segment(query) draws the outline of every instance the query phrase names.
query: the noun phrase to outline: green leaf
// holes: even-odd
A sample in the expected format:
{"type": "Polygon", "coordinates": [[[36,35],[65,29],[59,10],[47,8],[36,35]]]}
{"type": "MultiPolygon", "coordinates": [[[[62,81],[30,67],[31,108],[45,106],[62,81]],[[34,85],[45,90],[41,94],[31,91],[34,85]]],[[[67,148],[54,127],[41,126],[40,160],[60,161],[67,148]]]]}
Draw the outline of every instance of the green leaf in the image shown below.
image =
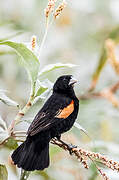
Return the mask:
{"type": "Polygon", "coordinates": [[[49,88],[43,87],[41,86],[38,90],[36,94],[36,96],[39,96],[47,90],[49,88]]]}
{"type": "Polygon", "coordinates": [[[9,106],[12,106],[19,107],[19,104],[16,102],[12,100],[8,97],[6,96],[8,95],[6,95],[4,90],[0,90],[0,101],[1,101],[5,104],[9,106]]]}
{"type": "Polygon", "coordinates": [[[7,169],[5,165],[1,165],[0,163],[0,180],[7,180],[8,178],[8,174],[7,169]]]}
{"type": "Polygon", "coordinates": [[[32,87],[35,88],[33,87],[36,81],[38,75],[39,67],[40,64],[39,61],[32,51],[25,46],[24,44],[20,43],[18,43],[10,41],[4,41],[6,42],[1,42],[0,45],[8,45],[10,47],[14,48],[18,54],[19,55],[20,55],[22,62],[22,63],[26,69],[29,75],[30,79],[32,83],[32,87]]]}
{"type": "Polygon", "coordinates": [[[1,52],[0,50],[0,56],[8,54],[10,55],[14,55],[16,53],[13,51],[6,51],[2,50],[1,52]]]}
{"type": "Polygon", "coordinates": [[[55,64],[51,64],[47,65],[40,71],[38,75],[40,76],[44,75],[44,74],[52,71],[59,68],[69,67],[70,68],[75,67],[78,65],[70,64],[57,63],[55,64]]]}
{"type": "Polygon", "coordinates": [[[44,93],[47,91],[48,92],[52,89],[53,85],[53,83],[47,79],[46,79],[42,82],[41,83],[38,79],[37,82],[36,95],[35,94],[36,97],[39,96],[42,98],[41,96],[43,95],[44,97],[44,93]]]}
{"type": "Polygon", "coordinates": [[[38,89],[35,96],[36,96],[36,97],[41,95],[43,93],[49,88],[45,86],[42,82],[38,81],[38,85],[37,83],[38,89]]]}
{"type": "Polygon", "coordinates": [[[18,144],[16,140],[11,137],[11,139],[10,137],[6,143],[5,142],[5,147],[9,148],[11,150],[16,149],[18,146],[18,144]]]}
{"type": "Polygon", "coordinates": [[[22,169],[21,172],[20,180],[27,180],[30,174],[30,172],[28,171],[26,171],[22,169]]]}

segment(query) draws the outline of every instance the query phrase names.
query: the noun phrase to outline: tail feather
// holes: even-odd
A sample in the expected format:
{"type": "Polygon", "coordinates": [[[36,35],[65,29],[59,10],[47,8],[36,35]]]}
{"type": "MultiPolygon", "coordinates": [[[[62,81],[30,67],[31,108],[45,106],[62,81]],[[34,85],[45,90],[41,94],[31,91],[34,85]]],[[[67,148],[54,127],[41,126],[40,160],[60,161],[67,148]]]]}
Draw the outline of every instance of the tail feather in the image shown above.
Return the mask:
{"type": "Polygon", "coordinates": [[[40,170],[42,170],[48,167],[49,165],[49,141],[47,142],[42,146],[43,145],[37,142],[37,144],[32,140],[27,139],[27,140],[18,147],[13,153],[11,157],[14,162],[18,167],[23,169],[27,171],[40,170]]]}

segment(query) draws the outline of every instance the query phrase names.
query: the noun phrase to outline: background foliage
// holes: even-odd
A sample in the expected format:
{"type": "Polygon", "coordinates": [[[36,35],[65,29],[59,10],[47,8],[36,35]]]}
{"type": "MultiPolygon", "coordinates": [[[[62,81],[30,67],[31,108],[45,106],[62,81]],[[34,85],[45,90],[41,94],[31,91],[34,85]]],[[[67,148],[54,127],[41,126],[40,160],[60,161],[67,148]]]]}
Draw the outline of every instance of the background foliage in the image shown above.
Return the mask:
{"type": "MultiPolygon", "coordinates": [[[[84,95],[90,87],[93,78],[98,80],[95,91],[98,92],[105,88],[114,84],[118,81],[119,77],[109,63],[105,54],[104,43],[106,38],[112,38],[117,44],[119,40],[119,4],[118,0],[105,0],[101,1],[97,0],[71,1],[67,0],[67,5],[61,17],[55,21],[49,30],[47,38],[40,55],[40,71],[46,64],[65,63],[79,64],[79,67],[58,69],[47,73],[43,73],[39,79],[41,82],[48,78],[53,83],[57,77],[63,74],[73,74],[80,81],[80,85],[76,85],[76,93],[78,97],[84,95]],[[99,80],[98,78],[99,73],[100,75],[99,80]]],[[[110,102],[103,98],[80,99],[80,113],[77,121],[86,129],[92,140],[78,130],[74,126],[70,132],[66,133],[63,137],[66,141],[75,144],[77,144],[86,149],[91,149],[107,155],[117,161],[119,161],[119,132],[118,128],[119,124],[119,107],[115,108],[110,102]]],[[[22,42],[29,46],[30,38],[34,33],[38,39],[38,44],[40,47],[45,28],[45,22],[44,11],[43,11],[47,4],[47,0],[22,0],[18,1],[10,0],[4,1],[0,0],[0,42],[2,43],[7,37],[11,37],[11,40],[17,43],[22,42]],[[13,36],[18,32],[20,36],[13,36]]],[[[0,102],[0,122],[4,124],[0,129],[6,139],[9,134],[4,133],[4,129],[9,125],[14,118],[18,110],[17,106],[19,103],[22,108],[25,105],[29,97],[30,91],[30,82],[28,79],[26,70],[20,65],[25,63],[19,59],[14,50],[6,46],[0,46],[0,89],[8,90],[5,92],[0,90],[0,99],[5,99],[8,105],[8,101],[13,106],[6,106],[4,103],[0,102]],[[7,100],[8,96],[12,101],[7,100]]],[[[97,173],[96,167],[92,164],[90,169],[88,171],[83,168],[78,161],[59,148],[51,145],[50,151],[51,159],[51,166],[46,170],[42,172],[35,172],[30,175],[29,179],[39,179],[48,180],[52,179],[57,180],[61,179],[78,180],[98,180],[102,178],[97,173]]],[[[7,175],[6,168],[2,166],[5,164],[8,171],[8,179],[18,179],[20,171],[11,164],[10,158],[11,151],[17,147],[16,141],[9,140],[5,146],[0,148],[0,172],[3,167],[3,170],[6,174],[3,180],[7,179],[7,175]]],[[[41,106],[44,101],[40,98],[36,105],[28,112],[24,118],[24,122],[16,126],[16,130],[26,130],[28,127],[28,121],[30,121],[41,106]]],[[[119,180],[119,175],[111,170],[105,169],[104,170],[112,180],[119,180]]],[[[36,76],[30,70],[31,79],[36,76]]],[[[117,58],[119,50],[117,46],[116,52],[117,58]]],[[[119,91],[116,92],[117,100],[119,95],[119,91]]],[[[23,59],[28,60],[25,53],[23,59]]],[[[25,66],[29,66],[28,61],[25,66]]],[[[42,89],[43,91],[44,85],[41,85],[42,89]]]]}

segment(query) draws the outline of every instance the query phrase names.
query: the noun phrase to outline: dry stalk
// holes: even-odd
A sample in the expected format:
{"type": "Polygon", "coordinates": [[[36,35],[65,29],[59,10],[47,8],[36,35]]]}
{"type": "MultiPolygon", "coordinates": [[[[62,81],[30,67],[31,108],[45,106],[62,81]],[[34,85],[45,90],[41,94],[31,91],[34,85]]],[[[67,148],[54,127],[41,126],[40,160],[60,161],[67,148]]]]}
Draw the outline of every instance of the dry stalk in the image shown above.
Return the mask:
{"type": "Polygon", "coordinates": [[[111,102],[115,107],[119,107],[119,101],[116,97],[114,93],[116,93],[117,90],[119,90],[119,80],[117,83],[110,87],[106,88],[103,89],[99,94],[100,96],[105,98],[111,102]]]}
{"type": "Polygon", "coordinates": [[[105,180],[109,180],[109,179],[105,173],[97,166],[96,167],[103,178],[105,180]]]}
{"type": "MultiPolygon", "coordinates": [[[[110,63],[117,75],[119,75],[119,60],[117,60],[115,52],[116,44],[112,39],[107,39],[105,42],[105,48],[107,56],[107,59],[110,63]]],[[[95,79],[94,77],[90,87],[88,91],[90,92],[94,90],[96,86],[98,78],[99,77],[95,77],[95,79]]]]}
{"type": "Polygon", "coordinates": [[[111,92],[114,93],[119,89],[119,80],[117,83],[113,85],[110,89],[111,92]]]}
{"type": "Polygon", "coordinates": [[[99,92],[95,93],[96,92],[91,93],[89,92],[85,94],[80,96],[79,99],[83,99],[83,100],[87,99],[96,98],[105,98],[112,103],[115,107],[119,107],[119,101],[115,95],[114,92],[115,94],[118,89],[119,91],[119,81],[117,82],[113,85],[111,87],[105,88],[99,92]]]}
{"type": "MultiPolygon", "coordinates": [[[[110,169],[115,170],[118,172],[119,172],[119,163],[110,159],[105,156],[100,154],[101,153],[97,153],[89,151],[88,151],[82,148],[77,147],[72,149],[72,154],[76,156],[79,161],[81,162],[84,167],[84,168],[88,169],[89,167],[87,163],[88,160],[91,160],[94,164],[95,162],[96,167],[102,176],[104,180],[109,180],[109,179],[105,173],[96,165],[95,161],[97,160],[105,166],[110,169]]],[[[56,145],[65,150],[70,152],[67,146],[64,144],[55,139],[53,139],[52,138],[51,143],[56,145]]]]}
{"type": "Polygon", "coordinates": [[[111,102],[115,107],[118,107],[119,106],[119,102],[114,94],[111,90],[110,88],[106,88],[100,92],[100,96],[105,98],[111,102]]]}
{"type": "Polygon", "coordinates": [[[117,61],[115,53],[115,44],[113,40],[111,39],[107,39],[105,43],[106,48],[108,57],[109,59],[109,61],[112,66],[117,74],[119,75],[119,61],[117,61]]]}
{"type": "MultiPolygon", "coordinates": [[[[74,155],[79,161],[80,162],[81,162],[84,168],[89,169],[88,162],[86,161],[90,160],[94,163],[101,176],[102,176],[104,180],[109,180],[109,179],[105,173],[97,166],[96,162],[98,159],[98,162],[102,163],[104,166],[114,171],[115,169],[118,173],[119,171],[119,163],[116,161],[114,161],[99,153],[97,153],[83,149],[84,148],[80,148],[78,147],[72,148],[72,150],[71,152],[66,144],[64,144],[56,139],[52,139],[51,142],[53,144],[58,146],[66,151],[69,151],[69,153],[74,155]]],[[[16,132],[12,137],[15,138],[21,138],[26,137],[21,135],[17,135],[15,136],[16,132]]],[[[17,141],[24,142],[24,140],[18,139],[17,140],[17,141]]],[[[6,141],[1,144],[2,146],[6,141]]]]}
{"type": "Polygon", "coordinates": [[[92,161],[99,172],[101,176],[102,176],[104,180],[109,180],[109,179],[105,173],[100,169],[102,168],[99,168],[94,160],[90,157],[89,157],[91,161],[92,161]]]}
{"type": "MultiPolygon", "coordinates": [[[[89,168],[87,162],[87,158],[81,155],[78,151],[74,151],[75,147],[72,151],[73,155],[74,153],[75,155],[80,162],[81,162],[84,167],[84,168],[88,169],[89,168]]],[[[68,151],[68,150],[67,146],[55,139],[53,139],[52,138],[51,143],[57,145],[61,148],[68,151]]]]}

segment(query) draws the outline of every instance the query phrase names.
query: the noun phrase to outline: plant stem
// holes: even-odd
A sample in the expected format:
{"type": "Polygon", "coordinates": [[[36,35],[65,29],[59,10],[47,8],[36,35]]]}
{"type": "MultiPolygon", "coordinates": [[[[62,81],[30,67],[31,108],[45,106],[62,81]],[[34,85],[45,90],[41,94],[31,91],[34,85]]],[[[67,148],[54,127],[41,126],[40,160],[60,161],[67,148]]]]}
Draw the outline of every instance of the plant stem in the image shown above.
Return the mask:
{"type": "Polygon", "coordinates": [[[53,20],[53,18],[49,24],[49,19],[47,19],[46,25],[46,29],[43,37],[39,51],[39,57],[42,50],[44,44],[48,33],[49,28],[52,24],[53,20]]]}
{"type": "Polygon", "coordinates": [[[10,135],[11,135],[14,129],[15,125],[19,123],[21,119],[28,111],[32,105],[34,100],[34,95],[31,95],[27,103],[22,110],[19,111],[15,118],[11,123],[8,130],[10,135]]]}
{"type": "Polygon", "coordinates": [[[39,57],[40,55],[40,54],[42,50],[43,46],[47,36],[48,30],[48,25],[47,25],[45,33],[40,47],[39,52],[39,57]]]}

